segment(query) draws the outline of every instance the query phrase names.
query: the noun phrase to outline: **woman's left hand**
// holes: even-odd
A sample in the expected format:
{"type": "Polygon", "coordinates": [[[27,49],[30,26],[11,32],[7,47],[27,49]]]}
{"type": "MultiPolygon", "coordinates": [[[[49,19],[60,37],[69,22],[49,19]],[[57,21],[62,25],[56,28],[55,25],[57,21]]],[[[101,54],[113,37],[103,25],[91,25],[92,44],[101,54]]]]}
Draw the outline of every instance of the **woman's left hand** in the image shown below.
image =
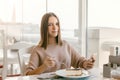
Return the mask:
{"type": "Polygon", "coordinates": [[[93,67],[94,65],[95,60],[93,56],[91,58],[85,61],[84,60],[83,67],[85,69],[89,69],[93,67]]]}

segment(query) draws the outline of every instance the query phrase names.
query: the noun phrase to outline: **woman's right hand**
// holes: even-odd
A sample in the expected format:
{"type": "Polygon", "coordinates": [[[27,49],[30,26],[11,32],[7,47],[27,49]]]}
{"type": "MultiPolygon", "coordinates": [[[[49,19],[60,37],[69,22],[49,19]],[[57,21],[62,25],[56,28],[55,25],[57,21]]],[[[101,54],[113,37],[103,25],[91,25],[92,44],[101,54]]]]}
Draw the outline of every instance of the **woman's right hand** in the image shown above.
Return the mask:
{"type": "Polygon", "coordinates": [[[55,67],[55,63],[56,65],[55,60],[55,59],[51,57],[47,56],[44,61],[43,64],[47,66],[48,67],[55,67]]]}
{"type": "Polygon", "coordinates": [[[35,69],[26,73],[26,75],[30,75],[43,73],[46,69],[47,68],[51,67],[55,67],[56,63],[55,59],[51,57],[47,56],[44,61],[42,65],[35,69]]]}

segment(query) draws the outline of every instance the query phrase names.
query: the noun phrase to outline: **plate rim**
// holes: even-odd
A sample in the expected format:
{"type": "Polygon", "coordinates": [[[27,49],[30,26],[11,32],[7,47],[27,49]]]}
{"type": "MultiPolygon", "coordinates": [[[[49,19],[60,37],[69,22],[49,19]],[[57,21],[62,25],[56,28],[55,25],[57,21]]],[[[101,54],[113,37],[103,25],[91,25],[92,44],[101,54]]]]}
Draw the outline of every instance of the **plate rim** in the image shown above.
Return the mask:
{"type": "Polygon", "coordinates": [[[85,70],[82,70],[87,72],[88,72],[88,73],[82,76],[68,76],[60,74],[58,74],[62,71],[65,71],[65,69],[62,69],[58,70],[54,73],[58,76],[60,76],[66,78],[83,78],[91,76],[90,75],[89,71],[85,70]]]}

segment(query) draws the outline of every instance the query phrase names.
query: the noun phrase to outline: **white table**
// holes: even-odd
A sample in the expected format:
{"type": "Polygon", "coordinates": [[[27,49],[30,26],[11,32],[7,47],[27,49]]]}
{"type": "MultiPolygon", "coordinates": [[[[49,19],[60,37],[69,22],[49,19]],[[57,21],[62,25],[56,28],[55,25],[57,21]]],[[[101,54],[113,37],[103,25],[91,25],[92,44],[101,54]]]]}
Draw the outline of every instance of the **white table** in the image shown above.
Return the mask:
{"type": "Polygon", "coordinates": [[[21,42],[16,42],[16,43],[12,45],[8,45],[7,49],[16,50],[18,50],[22,48],[32,46],[30,45],[34,43],[24,42],[26,41],[19,41],[21,42]]]}
{"type": "MultiPolygon", "coordinates": [[[[51,73],[45,73],[40,75],[32,75],[32,76],[7,77],[5,80],[110,80],[110,78],[105,78],[103,77],[99,68],[94,68],[90,70],[91,73],[93,75],[86,79],[65,79],[65,78],[61,78],[61,79],[38,79],[38,77],[40,78],[40,77],[43,77],[43,76],[48,77],[48,75],[50,75],[51,73]]],[[[53,73],[52,73],[53,74],[53,73]]]]}

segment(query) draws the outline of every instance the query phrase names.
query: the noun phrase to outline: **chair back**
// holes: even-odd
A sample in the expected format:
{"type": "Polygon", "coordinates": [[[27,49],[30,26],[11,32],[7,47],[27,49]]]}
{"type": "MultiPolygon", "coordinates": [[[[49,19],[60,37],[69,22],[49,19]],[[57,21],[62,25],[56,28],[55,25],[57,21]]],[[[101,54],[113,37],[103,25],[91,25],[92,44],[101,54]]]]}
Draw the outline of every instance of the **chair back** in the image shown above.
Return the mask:
{"type": "Polygon", "coordinates": [[[20,59],[18,60],[20,61],[20,65],[21,75],[25,75],[26,66],[29,61],[30,56],[33,49],[34,49],[35,45],[31,45],[31,46],[23,48],[18,51],[19,53],[18,52],[19,56],[20,59]]]}
{"type": "Polygon", "coordinates": [[[4,64],[2,72],[2,79],[4,80],[7,76],[7,50],[6,46],[7,44],[5,31],[4,30],[0,30],[0,34],[1,38],[0,37],[1,42],[0,46],[1,44],[1,48],[3,48],[3,61],[2,59],[3,62],[3,66],[4,64]]]}

